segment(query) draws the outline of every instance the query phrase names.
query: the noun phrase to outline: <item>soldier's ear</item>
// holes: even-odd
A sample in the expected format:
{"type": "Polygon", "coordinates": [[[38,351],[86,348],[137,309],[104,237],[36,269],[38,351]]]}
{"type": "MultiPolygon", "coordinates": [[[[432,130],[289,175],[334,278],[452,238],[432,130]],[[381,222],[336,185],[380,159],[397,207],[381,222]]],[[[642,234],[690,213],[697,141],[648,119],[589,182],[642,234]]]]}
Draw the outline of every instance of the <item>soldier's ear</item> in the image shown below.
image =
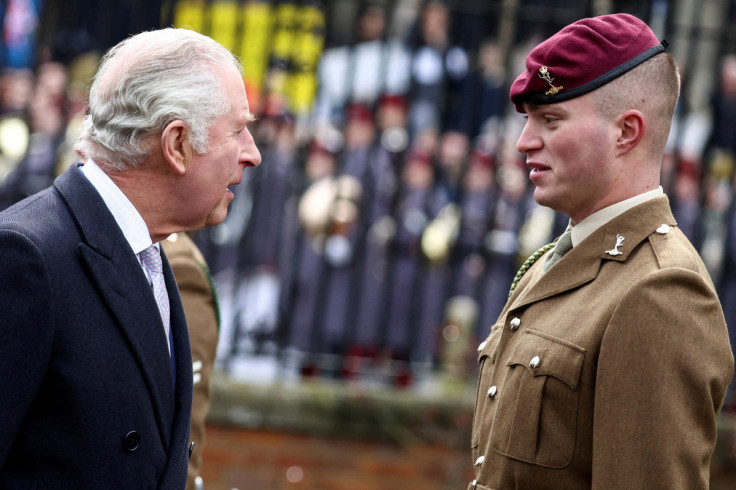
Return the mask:
{"type": "Polygon", "coordinates": [[[163,155],[166,161],[176,173],[183,175],[187,170],[193,154],[193,150],[189,140],[189,130],[187,124],[181,120],[175,120],[168,124],[162,133],[161,138],[161,144],[163,155]]]}
{"type": "Polygon", "coordinates": [[[640,111],[631,109],[623,113],[616,119],[618,134],[616,143],[617,153],[617,157],[627,153],[637,146],[642,139],[646,129],[646,122],[644,116],[640,111]]]}

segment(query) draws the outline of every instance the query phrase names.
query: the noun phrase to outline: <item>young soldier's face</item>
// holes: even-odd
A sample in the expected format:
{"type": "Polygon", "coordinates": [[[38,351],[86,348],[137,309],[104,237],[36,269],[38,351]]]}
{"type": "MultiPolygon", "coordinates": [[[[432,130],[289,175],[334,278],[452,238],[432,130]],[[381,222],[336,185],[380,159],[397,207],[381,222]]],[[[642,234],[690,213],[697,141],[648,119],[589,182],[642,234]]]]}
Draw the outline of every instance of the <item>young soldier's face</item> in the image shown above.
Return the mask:
{"type": "Polygon", "coordinates": [[[569,215],[575,224],[596,211],[610,204],[609,199],[623,180],[613,162],[615,130],[612,124],[603,122],[596,112],[593,97],[588,94],[570,100],[548,105],[524,105],[527,116],[527,121],[517,143],[517,149],[526,155],[530,178],[535,185],[534,198],[540,204],[569,215]]]}

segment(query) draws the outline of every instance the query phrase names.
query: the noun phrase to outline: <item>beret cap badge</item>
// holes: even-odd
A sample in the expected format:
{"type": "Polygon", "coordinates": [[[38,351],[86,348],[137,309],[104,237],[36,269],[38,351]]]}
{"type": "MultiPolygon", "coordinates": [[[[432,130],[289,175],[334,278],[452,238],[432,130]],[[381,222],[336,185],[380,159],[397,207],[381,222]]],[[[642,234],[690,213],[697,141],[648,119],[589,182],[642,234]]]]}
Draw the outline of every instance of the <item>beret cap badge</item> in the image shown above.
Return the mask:
{"type": "Polygon", "coordinates": [[[557,94],[559,92],[563,89],[563,86],[555,86],[553,83],[554,78],[552,78],[546,66],[540,67],[538,77],[544,80],[549,84],[551,88],[545,92],[545,95],[557,94]]]}

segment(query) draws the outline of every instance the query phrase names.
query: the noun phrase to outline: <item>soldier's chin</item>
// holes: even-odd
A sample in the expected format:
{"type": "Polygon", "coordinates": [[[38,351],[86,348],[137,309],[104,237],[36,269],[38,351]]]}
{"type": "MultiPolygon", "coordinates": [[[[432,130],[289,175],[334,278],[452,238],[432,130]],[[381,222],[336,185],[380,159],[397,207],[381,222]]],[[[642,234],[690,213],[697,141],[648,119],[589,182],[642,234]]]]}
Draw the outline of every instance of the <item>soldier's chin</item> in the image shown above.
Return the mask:
{"type": "Polygon", "coordinates": [[[544,206],[556,210],[561,210],[558,208],[564,207],[560,201],[556,196],[548,192],[544,189],[539,187],[535,187],[533,196],[538,205],[544,206]]]}

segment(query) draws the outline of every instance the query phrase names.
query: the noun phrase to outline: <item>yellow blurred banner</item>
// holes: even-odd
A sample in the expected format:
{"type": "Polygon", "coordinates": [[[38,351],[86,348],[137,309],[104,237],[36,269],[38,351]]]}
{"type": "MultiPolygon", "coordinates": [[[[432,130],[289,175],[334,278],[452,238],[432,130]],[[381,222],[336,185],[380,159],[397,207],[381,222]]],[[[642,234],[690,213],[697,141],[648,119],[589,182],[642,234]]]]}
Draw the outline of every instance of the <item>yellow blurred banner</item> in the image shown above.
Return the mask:
{"type": "Polygon", "coordinates": [[[243,4],[233,0],[180,0],[175,4],[173,24],[177,27],[187,27],[212,37],[240,58],[245,72],[244,79],[252,110],[259,113],[266,108],[266,100],[270,100],[269,106],[279,111],[288,111],[295,115],[306,115],[311,109],[317,89],[316,73],[318,63],[324,47],[325,25],[325,14],[321,9],[311,5],[302,5],[298,1],[273,3],[259,0],[247,1],[243,4]]]}
{"type": "Polygon", "coordinates": [[[262,100],[269,63],[269,40],[272,27],[273,18],[271,5],[266,2],[249,2],[244,6],[243,19],[243,32],[248,34],[241,36],[239,52],[245,71],[246,88],[253,103],[254,111],[260,111],[263,105],[262,100]]]}
{"type": "Polygon", "coordinates": [[[190,28],[198,32],[202,32],[204,23],[206,1],[202,0],[182,0],[177,2],[174,9],[174,25],[177,27],[190,28]]]}
{"type": "Polygon", "coordinates": [[[210,15],[210,27],[208,35],[217,41],[233,53],[236,53],[236,30],[239,14],[239,7],[237,3],[233,1],[217,1],[212,3],[209,7],[210,15]]]}

